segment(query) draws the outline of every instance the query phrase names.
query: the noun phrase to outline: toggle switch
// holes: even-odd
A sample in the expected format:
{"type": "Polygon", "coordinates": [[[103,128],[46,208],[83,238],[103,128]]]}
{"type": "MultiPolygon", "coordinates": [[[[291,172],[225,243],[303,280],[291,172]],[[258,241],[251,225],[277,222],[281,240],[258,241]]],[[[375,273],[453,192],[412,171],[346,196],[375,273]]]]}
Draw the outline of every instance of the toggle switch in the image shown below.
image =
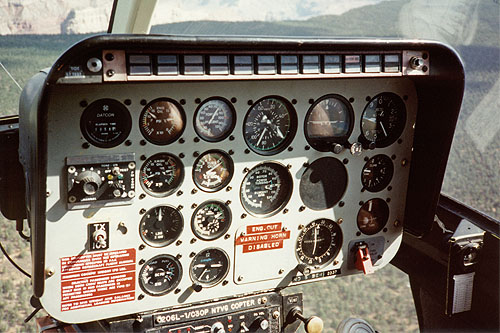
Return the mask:
{"type": "Polygon", "coordinates": [[[371,258],[368,246],[364,243],[362,243],[357,246],[356,257],[356,268],[359,270],[363,271],[364,274],[370,274],[374,273],[374,271],[371,258]]]}

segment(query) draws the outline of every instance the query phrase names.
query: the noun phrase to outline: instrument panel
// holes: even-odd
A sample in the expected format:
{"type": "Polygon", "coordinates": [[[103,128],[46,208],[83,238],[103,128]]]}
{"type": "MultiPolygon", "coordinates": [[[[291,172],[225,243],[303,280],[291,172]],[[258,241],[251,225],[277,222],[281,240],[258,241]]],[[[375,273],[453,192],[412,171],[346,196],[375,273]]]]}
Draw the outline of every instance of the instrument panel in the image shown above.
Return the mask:
{"type": "Polygon", "coordinates": [[[360,70],[351,74],[350,55],[341,54],[341,73],[325,73],[331,55],[318,52],[318,73],[308,73],[299,68],[308,56],[296,53],[298,73],[288,74],[280,57],[289,60],[279,52],[265,51],[265,57],[272,55],[277,69],[274,74],[259,74],[260,53],[249,56],[254,60],[251,71],[237,76],[236,65],[242,55],[221,48],[216,51],[226,55],[231,68],[228,74],[210,76],[210,54],[153,49],[150,53],[125,48],[100,49],[96,58],[104,63],[102,72],[74,81],[67,72],[47,92],[47,132],[45,249],[43,307],[54,317],[67,322],[81,322],[205,302],[216,299],[281,289],[289,286],[363,273],[358,250],[367,246],[371,269],[378,270],[390,262],[401,241],[418,103],[414,82],[403,74],[405,55],[400,51],[379,53],[380,71],[375,73],[364,70],[366,56],[359,50],[350,51],[358,56],[360,70]],[[176,74],[161,76],[159,71],[165,61],[174,57],[181,68],[176,74]],[[154,70],[145,74],[136,69],[146,57],[154,70]],[[190,74],[199,55],[207,72],[190,74]],[[385,71],[395,54],[398,72],[385,71]],[[116,60],[115,77],[108,75],[116,60]]]}

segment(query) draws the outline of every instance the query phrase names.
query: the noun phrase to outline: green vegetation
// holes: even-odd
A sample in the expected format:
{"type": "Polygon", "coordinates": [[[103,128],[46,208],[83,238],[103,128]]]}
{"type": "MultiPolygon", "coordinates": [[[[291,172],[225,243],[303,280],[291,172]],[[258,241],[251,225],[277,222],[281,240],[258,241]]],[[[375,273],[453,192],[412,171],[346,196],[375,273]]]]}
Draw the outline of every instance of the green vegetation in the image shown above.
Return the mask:
{"type": "MultiPolygon", "coordinates": [[[[495,217],[500,219],[500,163],[500,131],[495,134],[484,150],[478,149],[466,127],[467,121],[486,96],[494,90],[495,84],[499,79],[500,57],[498,21],[499,5],[492,0],[480,1],[478,27],[471,45],[455,45],[464,61],[467,73],[467,89],[451,152],[443,188],[445,192],[495,217]]],[[[326,332],[332,332],[341,320],[351,316],[364,318],[381,332],[412,332],[419,331],[407,276],[390,265],[372,276],[353,276],[297,287],[290,291],[302,290],[305,295],[307,314],[317,314],[325,320],[326,332]]],[[[306,21],[233,23],[229,22],[187,22],[155,27],[152,32],[174,34],[226,34],[230,32],[235,35],[268,35],[305,36],[401,36],[397,23],[400,10],[405,1],[395,2],[383,2],[377,5],[359,8],[338,16],[321,16],[306,21]]],[[[79,35],[59,36],[0,36],[0,61],[11,73],[22,86],[40,69],[50,66],[67,47],[88,36],[79,35]]],[[[22,320],[32,311],[29,303],[31,283],[11,266],[4,257],[0,255],[0,309],[1,313],[0,332],[35,331],[34,321],[23,325],[22,320]]],[[[0,239],[12,256],[28,271],[30,266],[29,245],[17,236],[14,223],[0,218],[0,239]]],[[[20,91],[0,67],[0,95],[2,102],[0,115],[16,114],[20,91]]],[[[499,92],[495,91],[497,101],[499,92]]],[[[498,118],[489,120],[499,122],[498,118]]]]}

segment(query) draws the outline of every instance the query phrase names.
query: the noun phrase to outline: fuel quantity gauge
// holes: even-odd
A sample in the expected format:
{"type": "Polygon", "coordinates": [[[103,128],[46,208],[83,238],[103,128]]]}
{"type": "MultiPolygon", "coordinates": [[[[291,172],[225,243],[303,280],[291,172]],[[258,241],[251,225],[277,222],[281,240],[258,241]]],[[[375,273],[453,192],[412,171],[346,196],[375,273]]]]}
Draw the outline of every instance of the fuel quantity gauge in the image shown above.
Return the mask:
{"type": "Polygon", "coordinates": [[[182,277],[182,267],[179,261],[174,256],[163,254],[152,258],[145,263],[139,274],[139,284],[141,288],[146,293],[153,296],[158,296],[166,294],[176,288],[182,277]]]}

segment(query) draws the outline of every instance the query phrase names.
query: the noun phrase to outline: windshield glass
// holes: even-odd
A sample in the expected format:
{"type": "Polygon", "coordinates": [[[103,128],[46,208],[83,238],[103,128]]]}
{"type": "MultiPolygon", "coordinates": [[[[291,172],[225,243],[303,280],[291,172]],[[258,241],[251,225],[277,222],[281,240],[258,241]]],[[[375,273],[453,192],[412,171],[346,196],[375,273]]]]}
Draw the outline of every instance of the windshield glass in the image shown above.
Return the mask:
{"type": "MultiPolygon", "coordinates": [[[[444,192],[496,218],[500,218],[500,48],[500,8],[498,0],[335,0],[286,0],[270,1],[232,0],[160,0],[155,11],[151,33],[206,35],[240,35],[358,37],[385,37],[433,39],[449,44],[460,54],[466,68],[466,91],[450,155],[443,186],[444,192]]],[[[15,5],[4,2],[0,3],[0,92],[2,102],[0,116],[17,114],[21,88],[39,70],[50,66],[64,50],[74,43],[93,34],[105,32],[113,1],[82,0],[61,2],[53,1],[20,1],[15,5]]],[[[327,332],[334,331],[340,321],[351,316],[366,319],[380,332],[414,332],[419,330],[407,276],[390,265],[370,277],[352,276],[295,288],[305,294],[306,315],[317,315],[323,318],[327,332]]],[[[31,311],[29,304],[29,283],[18,283],[18,273],[0,256],[4,321],[0,321],[0,331],[33,330],[34,325],[17,326],[31,311]]],[[[16,254],[23,267],[29,271],[29,247],[17,235],[12,224],[1,221],[8,226],[0,231],[0,239],[7,242],[7,251],[16,254]]]]}

